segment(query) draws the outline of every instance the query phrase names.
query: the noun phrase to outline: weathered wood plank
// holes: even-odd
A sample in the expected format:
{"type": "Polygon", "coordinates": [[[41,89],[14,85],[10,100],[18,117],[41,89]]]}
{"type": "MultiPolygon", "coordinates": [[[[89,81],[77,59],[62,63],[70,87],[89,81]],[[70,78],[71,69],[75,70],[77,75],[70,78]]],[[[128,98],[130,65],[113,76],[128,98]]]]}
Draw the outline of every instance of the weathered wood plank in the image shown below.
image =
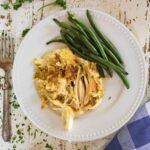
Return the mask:
{"type": "MultiPolygon", "coordinates": [[[[146,55],[146,59],[148,64],[150,64],[149,57],[150,59],[150,1],[146,0],[140,1],[142,0],[101,0],[67,0],[69,8],[84,7],[82,8],[91,8],[103,11],[110,14],[118,19],[127,26],[129,30],[131,30],[138,40],[146,55]]],[[[44,133],[36,127],[26,118],[24,114],[20,108],[15,109],[13,105],[12,103],[12,119],[13,138],[11,143],[4,143],[0,136],[0,149],[13,149],[16,145],[17,149],[27,150],[42,149],[46,149],[46,144],[54,146],[54,150],[70,150],[85,149],[85,145],[88,150],[98,150],[103,149],[104,146],[112,139],[113,135],[110,136],[103,139],[96,140],[91,142],[71,142],[67,141],[59,140],[48,135],[44,133]],[[18,133],[21,134],[19,138],[18,133]]],[[[33,0],[33,3],[29,4],[27,3],[21,8],[17,11],[10,10],[5,12],[1,7],[0,10],[0,30],[6,27],[11,30],[15,38],[16,44],[16,50],[22,39],[21,34],[25,28],[29,28],[33,26],[42,19],[47,16],[57,11],[61,10],[61,8],[53,7],[48,7],[39,11],[37,10],[41,7],[50,2],[50,0],[33,0]]],[[[150,96],[150,78],[147,87],[147,96],[150,96]]],[[[1,112],[2,108],[2,101],[0,101],[0,120],[2,115],[1,112]]],[[[12,93],[12,102],[16,101],[14,96],[12,93]]],[[[0,0],[0,3],[2,3],[2,0],[0,0]]],[[[0,129],[0,135],[1,133],[1,127],[0,129]]],[[[149,71],[150,74],[150,68],[149,71]]]]}

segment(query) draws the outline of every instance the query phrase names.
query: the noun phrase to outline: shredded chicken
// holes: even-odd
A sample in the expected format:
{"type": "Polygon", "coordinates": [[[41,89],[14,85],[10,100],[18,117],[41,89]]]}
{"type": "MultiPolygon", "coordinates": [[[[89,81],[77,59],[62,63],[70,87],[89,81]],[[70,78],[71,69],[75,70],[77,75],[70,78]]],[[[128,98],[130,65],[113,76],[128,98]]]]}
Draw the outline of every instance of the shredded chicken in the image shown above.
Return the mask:
{"type": "Polygon", "coordinates": [[[94,109],[98,106],[104,93],[102,82],[102,78],[99,75],[96,68],[96,64],[85,60],[73,54],[67,47],[63,49],[56,50],[54,51],[50,51],[40,58],[36,58],[33,62],[35,66],[35,72],[34,77],[36,88],[41,99],[42,104],[42,108],[46,108],[50,107],[52,109],[61,113],[62,119],[64,123],[64,127],[68,129],[72,127],[74,117],[78,116],[84,113],[89,110],[94,109]]]}

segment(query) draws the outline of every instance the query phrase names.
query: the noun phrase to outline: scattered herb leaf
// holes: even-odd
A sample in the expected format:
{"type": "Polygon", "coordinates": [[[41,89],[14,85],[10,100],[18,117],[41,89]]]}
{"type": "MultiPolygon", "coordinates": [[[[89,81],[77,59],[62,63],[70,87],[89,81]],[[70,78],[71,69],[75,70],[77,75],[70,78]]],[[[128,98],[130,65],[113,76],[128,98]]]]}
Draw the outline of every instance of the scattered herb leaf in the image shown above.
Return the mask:
{"type": "Polygon", "coordinates": [[[16,124],[16,128],[20,127],[18,126],[20,125],[16,124]]]}
{"type": "Polygon", "coordinates": [[[16,139],[17,137],[16,136],[12,136],[11,140],[12,142],[13,143],[16,139]]]}
{"type": "Polygon", "coordinates": [[[56,4],[64,8],[65,10],[66,8],[66,0],[56,0],[55,3],[56,4]]]}
{"type": "Polygon", "coordinates": [[[30,28],[26,28],[28,29],[24,29],[22,32],[22,37],[23,37],[29,32],[30,28]]]}
{"type": "Polygon", "coordinates": [[[20,135],[21,135],[21,131],[19,130],[17,130],[17,134],[20,135]]]}
{"type": "Polygon", "coordinates": [[[14,10],[18,10],[18,7],[19,9],[22,5],[22,3],[18,2],[17,0],[16,2],[12,4],[14,10]]]}
{"type": "Polygon", "coordinates": [[[12,4],[14,10],[18,10],[23,4],[23,3],[28,2],[32,2],[32,0],[17,0],[13,3],[12,4]]]}
{"type": "Polygon", "coordinates": [[[108,100],[112,99],[111,98],[111,96],[109,96],[108,100]]]}
{"type": "Polygon", "coordinates": [[[15,100],[17,99],[15,94],[13,97],[15,100]]]}
{"type": "Polygon", "coordinates": [[[19,136],[19,141],[23,139],[23,136],[19,136]]]}
{"type": "Polygon", "coordinates": [[[28,125],[28,129],[27,130],[30,136],[30,134],[31,129],[30,125],[28,125]]]}
{"type": "MultiPolygon", "coordinates": [[[[17,0],[13,3],[9,2],[10,3],[5,3],[1,4],[1,7],[3,7],[3,9],[7,10],[11,8],[10,5],[12,6],[14,10],[18,10],[25,2],[32,2],[32,0],[17,0]]],[[[57,5],[64,8],[65,10],[66,8],[66,0],[55,0],[54,2],[44,6],[44,7],[41,8],[47,7],[47,6],[56,4],[57,5]]]]}
{"type": "Polygon", "coordinates": [[[16,145],[14,143],[13,148],[14,149],[16,149],[16,145]]]}
{"type": "Polygon", "coordinates": [[[43,142],[47,142],[47,139],[43,139],[43,142]]]}
{"type": "Polygon", "coordinates": [[[14,109],[18,109],[20,106],[17,102],[16,100],[12,101],[11,103],[14,109]]]}
{"type": "Polygon", "coordinates": [[[46,143],[45,147],[49,149],[49,150],[53,150],[53,147],[47,143],[46,143]]]}
{"type": "Polygon", "coordinates": [[[1,7],[6,10],[10,9],[10,7],[9,3],[4,3],[0,5],[2,6],[1,7]]]}
{"type": "Polygon", "coordinates": [[[32,2],[32,0],[17,0],[13,3],[9,2],[11,3],[4,3],[0,5],[4,8],[2,9],[8,10],[6,9],[10,9],[10,4],[12,6],[14,10],[18,10],[25,2],[32,2]]]}

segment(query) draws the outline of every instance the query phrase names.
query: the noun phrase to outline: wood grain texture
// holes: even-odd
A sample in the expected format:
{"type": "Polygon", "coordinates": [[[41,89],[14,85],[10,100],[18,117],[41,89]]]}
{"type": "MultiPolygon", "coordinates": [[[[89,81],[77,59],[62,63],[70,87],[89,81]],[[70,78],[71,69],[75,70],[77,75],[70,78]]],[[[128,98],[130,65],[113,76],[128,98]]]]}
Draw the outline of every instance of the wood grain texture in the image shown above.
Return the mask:
{"type": "MultiPolygon", "coordinates": [[[[6,150],[10,149],[23,150],[44,150],[51,149],[47,147],[53,146],[53,150],[100,150],[104,149],[105,145],[112,139],[113,135],[111,135],[105,138],[96,140],[91,142],[77,142],[79,143],[69,141],[65,141],[54,138],[44,133],[32,124],[26,117],[17,103],[16,98],[12,89],[11,98],[11,104],[12,126],[13,136],[10,143],[5,143],[2,139],[0,134],[0,149],[6,150]]],[[[89,0],[68,0],[67,3],[68,8],[75,8],[79,7],[86,8],[90,8],[103,11],[113,16],[119,20],[126,25],[129,30],[134,34],[139,42],[145,53],[147,64],[148,66],[150,63],[150,4],[150,0],[89,0]]],[[[0,29],[8,28],[8,29],[12,30],[13,35],[15,38],[15,43],[16,51],[22,39],[21,35],[22,31],[26,28],[30,28],[40,21],[40,20],[53,13],[62,10],[61,8],[57,7],[47,7],[39,11],[37,10],[51,1],[49,0],[34,0],[32,4],[27,3],[17,11],[11,10],[6,11],[0,8],[0,29]]],[[[147,85],[146,97],[150,97],[150,78],[148,78],[149,81],[147,85]]],[[[2,115],[2,100],[0,100],[0,120],[2,115]]],[[[0,85],[3,81],[3,73],[2,71],[0,81],[0,85]]],[[[2,0],[0,0],[0,3],[2,3],[2,0]]],[[[148,71],[150,74],[150,69],[148,71]]],[[[0,98],[2,98],[1,94],[0,98]]]]}

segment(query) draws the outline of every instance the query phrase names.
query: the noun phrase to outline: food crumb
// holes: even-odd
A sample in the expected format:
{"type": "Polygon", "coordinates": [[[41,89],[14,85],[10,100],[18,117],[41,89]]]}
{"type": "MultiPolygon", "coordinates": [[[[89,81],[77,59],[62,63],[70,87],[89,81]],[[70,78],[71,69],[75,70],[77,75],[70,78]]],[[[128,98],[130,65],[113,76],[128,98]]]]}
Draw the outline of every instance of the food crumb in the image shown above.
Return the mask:
{"type": "Polygon", "coordinates": [[[108,100],[111,100],[111,96],[110,97],[109,95],[108,100]]]}

